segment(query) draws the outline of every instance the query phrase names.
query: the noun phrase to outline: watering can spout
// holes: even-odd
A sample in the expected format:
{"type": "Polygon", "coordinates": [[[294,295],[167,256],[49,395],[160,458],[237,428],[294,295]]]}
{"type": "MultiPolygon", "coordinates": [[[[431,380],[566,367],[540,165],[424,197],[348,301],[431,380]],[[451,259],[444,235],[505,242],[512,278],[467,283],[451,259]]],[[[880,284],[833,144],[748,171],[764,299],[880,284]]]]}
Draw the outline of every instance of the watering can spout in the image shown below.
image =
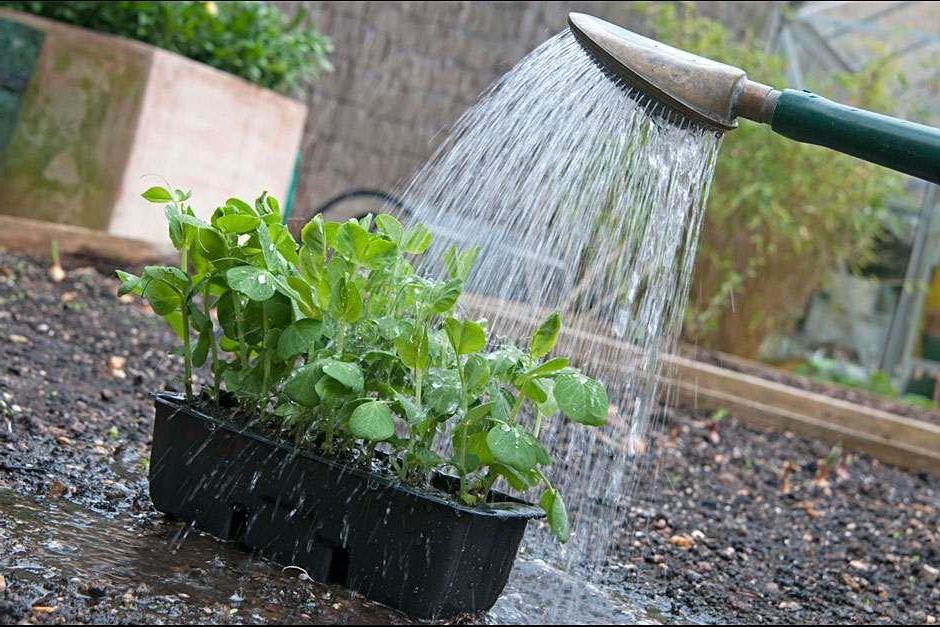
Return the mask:
{"type": "Polygon", "coordinates": [[[778,133],[801,142],[817,144],[933,182],[940,184],[940,130],[927,126],[835,103],[809,92],[788,89],[781,91],[749,79],[744,70],[675,48],[584,13],[569,13],[568,24],[577,41],[608,74],[627,88],[635,90],[651,102],[702,126],[722,131],[735,129],[738,116],[768,125],[778,133]]]}
{"type": "Polygon", "coordinates": [[[749,80],[743,70],[675,48],[627,30],[598,18],[581,13],[569,13],[568,20],[571,30],[581,44],[605,70],[655,101],[666,105],[690,119],[704,125],[728,131],[737,126],[735,118],[740,116],[762,122],[770,122],[775,98],[780,93],[768,86],[749,80]]]}

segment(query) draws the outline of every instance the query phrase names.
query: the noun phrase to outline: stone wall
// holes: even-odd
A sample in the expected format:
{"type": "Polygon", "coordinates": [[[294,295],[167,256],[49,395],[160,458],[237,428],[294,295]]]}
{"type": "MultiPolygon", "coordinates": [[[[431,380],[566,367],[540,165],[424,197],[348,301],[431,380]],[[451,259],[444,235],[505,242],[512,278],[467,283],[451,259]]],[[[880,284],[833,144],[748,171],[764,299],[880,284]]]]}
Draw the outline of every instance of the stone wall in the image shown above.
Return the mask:
{"type": "MultiPolygon", "coordinates": [[[[285,1],[278,3],[289,13],[302,4],[320,29],[333,39],[335,71],[316,83],[307,96],[309,115],[303,146],[304,153],[294,205],[294,216],[305,215],[330,197],[354,187],[391,190],[404,181],[425,161],[442,135],[488,84],[513,66],[526,53],[564,27],[568,11],[582,11],[612,20],[629,28],[643,29],[627,2],[457,2],[449,1],[351,2],[285,1]]],[[[768,3],[702,3],[702,10],[733,23],[759,20],[768,3]]]]}

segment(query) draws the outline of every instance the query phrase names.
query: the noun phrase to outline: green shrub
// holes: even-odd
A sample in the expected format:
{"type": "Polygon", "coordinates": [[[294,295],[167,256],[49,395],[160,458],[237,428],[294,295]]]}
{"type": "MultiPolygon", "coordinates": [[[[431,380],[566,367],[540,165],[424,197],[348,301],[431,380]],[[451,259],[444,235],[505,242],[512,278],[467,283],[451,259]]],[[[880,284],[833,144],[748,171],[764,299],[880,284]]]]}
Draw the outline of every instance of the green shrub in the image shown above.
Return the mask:
{"type": "MultiPolygon", "coordinates": [[[[767,335],[788,331],[804,310],[810,295],[819,288],[828,271],[840,264],[857,264],[870,257],[873,241],[884,228],[884,201],[898,189],[899,177],[886,169],[819,147],[798,143],[775,134],[768,127],[741,119],[739,128],[726,134],[708,201],[691,293],[685,331],[686,338],[711,348],[753,357],[767,335]]],[[[752,79],[779,87],[786,86],[784,58],[765,51],[766,42],[758,38],[734,36],[717,22],[682,11],[672,4],[658,4],[645,7],[655,37],[667,43],[746,70],[752,79]]],[[[816,91],[867,109],[890,112],[888,87],[896,76],[887,65],[872,65],[853,75],[838,74],[812,86],[816,91]]]]}
{"type": "Polygon", "coordinates": [[[77,1],[2,1],[0,6],[20,10],[86,28],[131,38],[166,49],[241,77],[256,84],[285,93],[295,93],[321,72],[332,69],[328,58],[332,48],[330,42],[309,23],[304,12],[300,10],[292,20],[276,7],[264,2],[240,1],[227,2],[77,1]]]}
{"type": "Polygon", "coordinates": [[[603,385],[570,367],[568,357],[550,356],[562,325],[557,312],[545,318],[524,348],[492,337],[483,321],[465,320],[454,311],[478,251],[450,249],[444,258],[447,278],[433,281],[415,274],[410,261],[431,245],[431,232],[420,223],[407,228],[389,214],[332,224],[317,216],[303,228],[300,246],[282,224],[278,203],[264,194],[252,205],[233,198],[215,211],[208,223],[196,218],[183,192],[154,186],[143,195],[151,202],[165,204],[171,241],[180,254],[180,266],[149,266],[138,276],[119,271],[123,291],[142,295],[182,339],[186,395],[193,403],[192,368],[207,365],[215,380],[208,397],[217,401],[223,388],[236,396],[243,409],[256,414],[286,440],[343,459],[372,460],[377,446],[386,453],[385,466],[404,482],[425,485],[432,470],[450,470],[460,476],[458,499],[470,505],[482,502],[500,476],[520,492],[544,486],[540,500],[554,534],[564,542],[569,534],[563,499],[542,470],[552,462],[539,440],[542,424],[560,413],[577,423],[596,427],[605,424],[609,401],[603,385]],[[451,455],[442,458],[434,440],[449,433],[451,455]]]}

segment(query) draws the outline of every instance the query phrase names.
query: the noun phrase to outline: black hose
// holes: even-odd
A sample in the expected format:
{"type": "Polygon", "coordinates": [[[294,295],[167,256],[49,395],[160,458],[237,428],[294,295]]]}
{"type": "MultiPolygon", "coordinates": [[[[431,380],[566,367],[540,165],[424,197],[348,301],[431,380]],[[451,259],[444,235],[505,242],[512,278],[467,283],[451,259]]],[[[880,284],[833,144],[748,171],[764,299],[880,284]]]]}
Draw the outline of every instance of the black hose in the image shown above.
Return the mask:
{"type": "MultiPolygon", "coordinates": [[[[378,199],[392,206],[402,214],[411,213],[405,209],[403,201],[399,198],[389,193],[382,190],[365,188],[354,188],[338,195],[330,199],[319,206],[315,209],[312,215],[324,213],[334,206],[346,200],[357,198],[373,198],[378,199]]],[[[363,212],[359,217],[366,214],[363,212]]]]}

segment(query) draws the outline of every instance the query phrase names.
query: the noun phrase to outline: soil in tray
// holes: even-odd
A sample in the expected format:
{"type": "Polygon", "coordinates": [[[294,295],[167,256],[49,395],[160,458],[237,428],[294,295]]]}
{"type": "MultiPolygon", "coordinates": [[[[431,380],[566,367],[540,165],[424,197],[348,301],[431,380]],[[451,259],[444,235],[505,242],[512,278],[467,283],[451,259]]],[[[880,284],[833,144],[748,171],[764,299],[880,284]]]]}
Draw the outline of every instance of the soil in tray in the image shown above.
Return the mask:
{"type": "MultiPolygon", "coordinates": [[[[181,364],[162,350],[175,339],[138,301],[116,299],[117,281],[65,258],[67,277],[61,284],[48,281],[45,263],[0,253],[0,456],[0,489],[14,496],[0,503],[0,574],[0,622],[111,621],[233,622],[407,620],[400,615],[378,617],[359,598],[297,578],[299,573],[251,561],[250,555],[191,533],[169,563],[157,562],[161,574],[201,591],[170,590],[109,571],[87,576],[62,569],[63,555],[73,541],[56,545],[53,530],[84,521],[91,511],[102,530],[121,529],[140,538],[157,538],[161,552],[169,553],[171,540],[186,531],[155,514],[149,501],[146,478],[153,414],[150,392],[175,381],[181,364]],[[12,502],[41,505],[39,531],[28,536],[13,532],[12,502]],[[126,358],[120,368],[110,357],[126,358]]],[[[607,583],[631,594],[651,597],[663,621],[703,615],[730,622],[927,622],[930,616],[940,619],[940,586],[935,568],[940,567],[940,483],[936,478],[899,471],[860,455],[845,459],[826,484],[816,480],[819,464],[830,452],[829,446],[796,437],[761,432],[725,419],[718,426],[716,443],[707,416],[674,411],[652,445],[663,451],[654,476],[646,477],[618,532],[607,583]],[[784,490],[783,472],[789,461],[789,490],[784,490]]]]}

